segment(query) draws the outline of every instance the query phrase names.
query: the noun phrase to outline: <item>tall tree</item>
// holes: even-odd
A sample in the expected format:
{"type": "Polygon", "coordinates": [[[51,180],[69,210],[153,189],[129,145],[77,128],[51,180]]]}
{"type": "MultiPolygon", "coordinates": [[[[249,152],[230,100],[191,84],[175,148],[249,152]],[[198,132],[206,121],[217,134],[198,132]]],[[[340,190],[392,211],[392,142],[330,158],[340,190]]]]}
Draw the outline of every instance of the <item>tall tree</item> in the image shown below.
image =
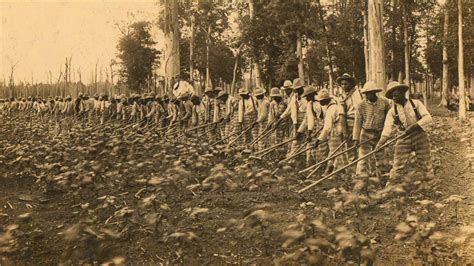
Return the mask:
{"type": "Polygon", "coordinates": [[[179,78],[180,72],[180,33],[178,11],[178,0],[162,0],[163,8],[163,14],[160,18],[160,27],[164,34],[164,43],[165,45],[163,57],[164,68],[166,89],[170,92],[172,84],[179,78]]]}
{"type": "Polygon", "coordinates": [[[369,43],[369,51],[370,71],[369,76],[371,80],[375,81],[377,85],[381,88],[385,88],[385,58],[384,54],[383,29],[383,0],[368,0],[368,21],[369,43]]]}
{"type": "Polygon", "coordinates": [[[405,84],[409,86],[411,88],[410,67],[410,46],[408,32],[408,13],[410,12],[408,9],[408,3],[407,1],[403,1],[402,3],[403,17],[402,21],[404,45],[404,60],[405,84]]]}
{"type": "MultiPolygon", "coordinates": [[[[118,57],[121,61],[121,67],[120,74],[124,82],[128,85],[130,89],[140,91],[147,83],[152,75],[155,68],[158,64],[159,55],[160,55],[159,51],[154,48],[155,42],[152,38],[150,32],[150,23],[142,21],[131,24],[121,37],[117,46],[119,52],[118,57]]],[[[97,65],[94,79],[97,84],[97,65]]]]}
{"type": "MultiPolygon", "coordinates": [[[[260,66],[259,59],[256,54],[257,54],[257,50],[253,47],[251,48],[252,58],[252,63],[253,61],[252,68],[253,72],[255,76],[255,82],[257,87],[261,87],[262,85],[261,74],[261,70],[260,66]]],[[[255,21],[255,7],[254,0],[248,0],[250,18],[253,24],[255,21]]]]}
{"type": "Polygon", "coordinates": [[[449,97],[449,70],[448,51],[448,47],[449,25],[449,10],[450,0],[446,0],[444,4],[443,11],[444,16],[443,29],[443,49],[442,54],[443,52],[442,59],[443,70],[442,79],[442,91],[441,102],[440,104],[444,107],[448,107],[449,97]]]}
{"type": "Polygon", "coordinates": [[[459,117],[463,122],[466,118],[466,112],[467,108],[466,101],[466,94],[464,80],[464,59],[463,36],[463,15],[462,0],[458,0],[458,41],[459,45],[458,60],[458,70],[459,88],[458,86],[459,92],[459,117]]]}

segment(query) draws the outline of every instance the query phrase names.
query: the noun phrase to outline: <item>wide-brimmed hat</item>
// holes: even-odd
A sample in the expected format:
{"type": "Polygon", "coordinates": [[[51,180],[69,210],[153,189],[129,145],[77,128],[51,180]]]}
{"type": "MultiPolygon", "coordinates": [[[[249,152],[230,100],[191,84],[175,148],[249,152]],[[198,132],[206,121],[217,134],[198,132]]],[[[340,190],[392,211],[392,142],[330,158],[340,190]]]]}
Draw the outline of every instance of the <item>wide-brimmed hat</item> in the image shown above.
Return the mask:
{"type": "Polygon", "coordinates": [[[296,78],[295,80],[294,78],[293,85],[293,89],[296,90],[296,89],[304,87],[304,83],[303,80],[299,79],[301,78],[296,78]]]}
{"type": "Polygon", "coordinates": [[[385,96],[390,99],[392,99],[393,95],[393,92],[397,90],[403,90],[403,94],[404,93],[409,89],[409,86],[404,84],[402,84],[396,81],[391,81],[387,86],[387,91],[385,92],[385,96]]]}
{"type": "Polygon", "coordinates": [[[270,97],[282,97],[280,89],[276,87],[272,87],[274,88],[271,88],[270,93],[270,97]]]}
{"type": "Polygon", "coordinates": [[[321,89],[318,94],[316,99],[318,100],[316,101],[321,101],[326,99],[330,99],[331,97],[331,96],[328,90],[326,89],[321,89]]]}
{"type": "Polygon", "coordinates": [[[336,79],[337,84],[340,85],[340,84],[343,80],[347,80],[352,82],[353,85],[357,84],[356,83],[356,79],[349,74],[348,73],[344,73],[344,74],[336,79]]]}
{"type": "Polygon", "coordinates": [[[259,96],[264,95],[266,91],[262,88],[258,87],[257,86],[254,90],[254,96],[259,96]]]}
{"type": "Polygon", "coordinates": [[[227,95],[228,95],[228,93],[224,91],[219,91],[219,92],[217,96],[218,100],[219,99],[227,95]]]}
{"type": "Polygon", "coordinates": [[[248,89],[244,87],[245,88],[240,88],[239,91],[239,95],[245,95],[249,94],[249,90],[248,89]]]}
{"type": "Polygon", "coordinates": [[[222,91],[222,88],[220,87],[216,87],[215,86],[214,91],[222,91]]]}
{"type": "Polygon", "coordinates": [[[283,86],[285,89],[292,89],[293,85],[292,81],[290,80],[285,80],[283,86]]]}
{"type": "Polygon", "coordinates": [[[367,81],[364,85],[361,91],[361,93],[375,92],[379,92],[382,91],[382,88],[378,87],[374,81],[367,81]]]}
{"type": "Polygon", "coordinates": [[[308,86],[304,88],[304,93],[303,91],[302,97],[305,97],[313,93],[314,95],[316,92],[316,91],[314,87],[312,86],[308,86]]]}

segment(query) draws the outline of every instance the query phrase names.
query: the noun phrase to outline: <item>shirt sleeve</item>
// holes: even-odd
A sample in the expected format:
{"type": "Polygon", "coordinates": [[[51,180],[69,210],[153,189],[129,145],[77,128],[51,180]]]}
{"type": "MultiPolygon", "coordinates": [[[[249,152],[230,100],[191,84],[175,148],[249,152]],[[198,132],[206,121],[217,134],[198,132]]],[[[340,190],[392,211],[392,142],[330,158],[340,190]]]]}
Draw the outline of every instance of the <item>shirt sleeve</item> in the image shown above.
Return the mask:
{"type": "Polygon", "coordinates": [[[338,114],[338,108],[336,105],[332,105],[327,109],[325,118],[324,119],[324,125],[318,138],[320,141],[324,141],[327,139],[333,128],[333,126],[337,118],[338,114]]]}
{"type": "Polygon", "coordinates": [[[308,113],[307,111],[303,120],[297,130],[297,132],[301,133],[305,132],[306,129],[308,124],[307,119],[308,121],[308,113]]]}
{"type": "Polygon", "coordinates": [[[228,96],[228,98],[226,102],[226,116],[230,117],[232,115],[234,103],[234,99],[230,96],[228,96]]]}
{"type": "Polygon", "coordinates": [[[346,113],[346,107],[345,100],[341,97],[337,99],[337,103],[338,115],[344,115],[345,117],[346,113]]]}
{"type": "Polygon", "coordinates": [[[360,140],[360,135],[362,127],[363,120],[361,110],[362,103],[358,105],[356,109],[355,116],[353,131],[353,137],[352,135],[353,140],[360,140]]]}
{"type": "Polygon", "coordinates": [[[312,103],[311,101],[307,103],[306,116],[307,118],[308,130],[314,130],[315,124],[315,116],[313,108],[313,101],[312,103]]]}
{"type": "Polygon", "coordinates": [[[265,100],[265,102],[264,100],[259,108],[258,117],[257,122],[260,123],[264,122],[267,117],[268,117],[269,109],[269,102],[265,100]]]}
{"type": "Polygon", "coordinates": [[[214,99],[213,103],[212,104],[214,105],[213,116],[213,121],[211,121],[215,123],[218,122],[220,114],[220,111],[217,99],[214,99]]]}
{"type": "Polygon", "coordinates": [[[243,122],[244,116],[244,111],[245,113],[243,102],[244,100],[243,99],[238,102],[238,122],[241,123],[243,122]]]}
{"type": "Polygon", "coordinates": [[[291,118],[294,125],[298,124],[297,123],[298,117],[298,108],[296,100],[296,98],[290,106],[291,112],[291,118]]]}
{"type": "Polygon", "coordinates": [[[395,106],[389,110],[384,123],[384,127],[381,135],[388,138],[391,136],[393,129],[394,125],[395,127],[394,120],[394,112],[393,108],[395,108],[395,106]]]}
{"type": "Polygon", "coordinates": [[[289,115],[291,114],[291,106],[293,102],[294,98],[294,96],[292,96],[289,101],[287,106],[285,110],[281,115],[280,118],[285,118],[289,115]]]}
{"type": "Polygon", "coordinates": [[[421,117],[421,119],[417,122],[420,127],[425,131],[427,131],[428,127],[431,125],[432,121],[432,117],[427,110],[423,103],[420,102],[422,101],[415,100],[414,102],[416,106],[421,117]]]}

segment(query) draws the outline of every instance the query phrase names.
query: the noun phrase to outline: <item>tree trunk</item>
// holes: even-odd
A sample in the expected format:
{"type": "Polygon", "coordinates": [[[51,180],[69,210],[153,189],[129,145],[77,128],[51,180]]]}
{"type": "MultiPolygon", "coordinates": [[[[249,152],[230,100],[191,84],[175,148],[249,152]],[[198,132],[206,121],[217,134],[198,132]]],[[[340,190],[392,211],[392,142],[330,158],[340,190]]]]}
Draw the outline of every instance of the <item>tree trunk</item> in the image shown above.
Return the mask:
{"type": "Polygon", "coordinates": [[[210,48],[210,38],[211,30],[211,26],[209,23],[208,29],[206,43],[206,85],[205,83],[206,88],[212,88],[210,76],[209,58],[210,48]]]}
{"type": "MultiPolygon", "coordinates": [[[[254,48],[252,48],[252,52],[253,62],[252,67],[255,75],[255,84],[257,87],[261,87],[262,83],[261,78],[261,74],[260,67],[257,56],[256,57],[256,52],[254,48]]],[[[254,21],[255,15],[254,0],[248,0],[249,7],[249,11],[250,19],[254,21]]]]}
{"type": "Polygon", "coordinates": [[[369,60],[370,64],[370,69],[369,74],[370,80],[373,80],[380,88],[384,88],[385,92],[385,62],[384,58],[383,35],[383,0],[368,0],[368,26],[370,54],[369,60]]]}
{"type": "Polygon", "coordinates": [[[302,37],[300,32],[298,30],[297,34],[296,47],[296,53],[298,60],[298,76],[304,83],[305,78],[304,73],[304,66],[302,50],[302,37]]]}
{"type": "Polygon", "coordinates": [[[171,92],[173,84],[178,77],[179,79],[180,69],[180,53],[179,46],[180,34],[178,20],[178,1],[174,0],[164,0],[164,20],[165,20],[163,32],[164,32],[164,42],[165,46],[164,53],[164,62],[165,84],[167,92],[171,92]]]}
{"type": "Polygon", "coordinates": [[[194,36],[195,22],[194,15],[192,15],[190,19],[191,21],[191,27],[190,31],[191,31],[190,35],[189,52],[189,79],[192,85],[193,83],[194,85],[194,75],[193,77],[194,69],[194,36]]]}
{"type": "Polygon", "coordinates": [[[329,37],[327,31],[324,18],[322,4],[321,6],[320,0],[317,0],[318,5],[319,9],[319,17],[322,24],[323,33],[325,38],[325,48],[326,56],[328,59],[328,63],[329,71],[328,75],[329,89],[333,94],[335,93],[333,85],[333,65],[331,53],[331,49],[329,41],[329,37]]]}
{"type": "Polygon", "coordinates": [[[458,69],[459,91],[459,117],[461,121],[466,120],[466,94],[464,80],[464,65],[463,42],[463,26],[462,21],[463,23],[462,12],[462,0],[458,0],[458,38],[459,42],[458,47],[459,45],[458,56],[458,69]]]}
{"type": "Polygon", "coordinates": [[[236,52],[235,61],[233,72],[233,76],[232,81],[230,94],[233,95],[235,94],[235,86],[237,73],[239,60],[242,47],[243,47],[243,44],[241,44],[238,48],[236,52]]]}
{"type": "Polygon", "coordinates": [[[368,26],[367,16],[367,12],[364,10],[362,13],[363,18],[364,22],[363,29],[364,45],[364,49],[365,69],[365,77],[366,81],[369,81],[369,77],[368,75],[370,71],[369,53],[368,40],[367,26],[368,26]]]}
{"type": "Polygon", "coordinates": [[[405,79],[404,83],[409,86],[409,93],[411,89],[410,68],[410,46],[408,38],[408,27],[407,23],[408,19],[408,12],[405,1],[402,5],[403,11],[403,17],[402,21],[404,40],[404,60],[405,79]]]}
{"type": "Polygon", "coordinates": [[[440,105],[447,108],[449,101],[449,76],[448,53],[448,47],[449,25],[449,8],[450,0],[446,0],[444,8],[444,15],[443,38],[443,57],[442,62],[443,66],[442,81],[442,86],[441,101],[440,105]]]}

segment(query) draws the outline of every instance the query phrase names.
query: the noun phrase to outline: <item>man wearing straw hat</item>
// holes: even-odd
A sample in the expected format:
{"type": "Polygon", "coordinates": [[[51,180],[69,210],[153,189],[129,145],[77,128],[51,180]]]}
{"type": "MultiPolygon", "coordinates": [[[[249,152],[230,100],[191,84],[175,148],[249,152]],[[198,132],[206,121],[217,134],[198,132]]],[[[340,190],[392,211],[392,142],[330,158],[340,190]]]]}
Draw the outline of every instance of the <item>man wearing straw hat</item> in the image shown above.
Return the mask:
{"type": "Polygon", "coordinates": [[[396,141],[393,166],[391,170],[389,182],[398,182],[401,175],[408,161],[410,153],[413,151],[415,152],[418,165],[430,177],[432,177],[433,171],[431,163],[429,138],[426,132],[427,128],[432,122],[432,118],[424,105],[420,101],[412,99],[407,99],[405,95],[409,88],[407,85],[401,84],[395,81],[391,81],[387,86],[386,97],[393,100],[394,104],[387,115],[381,137],[376,147],[378,147],[386,143],[396,127],[408,135],[396,141]]]}
{"type": "MultiPolygon", "coordinates": [[[[340,111],[336,100],[331,97],[327,89],[321,89],[317,95],[316,99],[322,107],[322,115],[324,119],[323,127],[316,141],[315,145],[317,145],[321,142],[328,140],[328,144],[329,152],[332,154],[337,148],[341,143],[341,140],[339,134],[337,134],[337,124],[340,118],[338,111],[340,111]]],[[[330,174],[336,168],[343,167],[343,159],[340,155],[334,159],[334,162],[329,161],[324,175],[330,174]]],[[[327,155],[328,152],[323,149],[328,146],[321,146],[320,149],[321,154],[327,155]]]]}
{"type": "MultiPolygon", "coordinates": [[[[390,104],[389,100],[383,97],[378,97],[377,93],[382,91],[382,88],[378,87],[374,81],[367,81],[364,85],[361,93],[365,94],[365,99],[357,106],[356,111],[352,138],[355,145],[361,144],[358,150],[358,154],[359,158],[363,157],[374,149],[380,138],[386,115],[390,108],[390,104]]],[[[356,177],[370,177],[369,166],[368,160],[362,160],[357,163],[356,172],[356,177]]],[[[376,174],[380,177],[382,173],[382,168],[384,165],[384,152],[381,151],[375,154],[375,158],[376,174]]]]}
{"type": "MultiPolygon", "coordinates": [[[[339,114],[340,118],[339,124],[343,139],[348,139],[346,143],[348,148],[353,146],[352,137],[353,128],[355,117],[355,112],[356,108],[362,101],[362,96],[360,92],[356,87],[356,79],[349,74],[345,73],[341,77],[337,78],[337,84],[343,89],[342,94],[339,100],[339,114]]],[[[357,158],[357,150],[353,149],[347,153],[347,157],[350,163],[357,158]]]]}
{"type": "MultiPolygon", "coordinates": [[[[317,139],[312,140],[312,135],[314,131],[317,126],[317,120],[321,117],[322,111],[321,106],[316,100],[316,89],[312,86],[308,86],[304,88],[302,96],[307,102],[306,107],[305,118],[301,124],[298,130],[298,135],[303,134],[306,130],[306,141],[308,147],[313,146],[318,142],[317,139]]],[[[306,162],[308,166],[311,162],[312,158],[316,158],[317,156],[321,156],[320,159],[324,159],[324,156],[327,155],[327,143],[324,143],[325,147],[319,147],[316,149],[311,149],[306,152],[306,162]],[[316,151],[320,151],[318,155],[316,151]]]]}
{"type": "MultiPolygon", "coordinates": [[[[273,87],[270,92],[270,96],[271,100],[269,107],[268,126],[270,126],[279,119],[281,115],[284,111],[286,109],[286,105],[283,100],[282,93],[279,88],[273,87]]],[[[275,129],[270,138],[271,140],[271,145],[276,144],[288,137],[288,130],[286,121],[281,121],[279,127],[275,129]]]]}
{"type": "Polygon", "coordinates": [[[283,94],[284,92],[283,96],[286,103],[288,106],[288,102],[292,92],[293,92],[293,85],[292,81],[288,80],[285,80],[282,88],[283,94]]]}
{"type": "Polygon", "coordinates": [[[234,115],[237,111],[237,103],[234,97],[226,92],[221,90],[218,94],[217,99],[222,106],[223,107],[218,109],[221,110],[220,117],[221,120],[224,120],[225,124],[222,136],[223,138],[227,138],[232,132],[233,128],[233,124],[237,124],[237,119],[235,115],[234,115]],[[233,123],[230,123],[232,119],[233,123]]]}
{"type": "MultiPolygon", "coordinates": [[[[248,129],[249,127],[254,125],[254,123],[257,119],[257,101],[254,97],[250,95],[250,93],[247,88],[241,88],[239,91],[240,99],[238,103],[238,112],[237,116],[238,120],[237,120],[239,125],[237,128],[239,131],[248,129]]],[[[254,126],[251,130],[255,132],[255,133],[250,132],[250,130],[245,134],[244,135],[244,141],[247,143],[251,143],[252,135],[256,135],[256,129],[254,126]]],[[[239,144],[242,144],[242,138],[239,139],[239,144]]]]}
{"type": "MultiPolygon", "coordinates": [[[[269,100],[265,97],[265,90],[259,87],[257,87],[254,91],[254,96],[256,97],[258,104],[257,116],[257,120],[253,123],[259,127],[257,128],[258,132],[259,133],[254,135],[253,138],[254,139],[259,135],[263,134],[266,128],[268,121],[269,106],[270,104],[269,100]]],[[[268,143],[268,137],[259,142],[258,145],[259,150],[261,150],[265,148],[265,147],[268,143]]]]}
{"type": "MultiPolygon", "coordinates": [[[[293,82],[293,92],[289,100],[288,106],[276,124],[277,124],[287,117],[290,116],[292,124],[290,136],[296,137],[297,130],[300,123],[304,120],[305,116],[306,108],[306,101],[300,97],[304,91],[304,84],[302,80],[297,77],[293,82]]],[[[297,145],[297,141],[293,141],[288,152],[291,153],[295,150],[297,145]]]]}

